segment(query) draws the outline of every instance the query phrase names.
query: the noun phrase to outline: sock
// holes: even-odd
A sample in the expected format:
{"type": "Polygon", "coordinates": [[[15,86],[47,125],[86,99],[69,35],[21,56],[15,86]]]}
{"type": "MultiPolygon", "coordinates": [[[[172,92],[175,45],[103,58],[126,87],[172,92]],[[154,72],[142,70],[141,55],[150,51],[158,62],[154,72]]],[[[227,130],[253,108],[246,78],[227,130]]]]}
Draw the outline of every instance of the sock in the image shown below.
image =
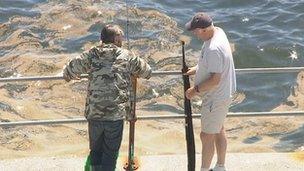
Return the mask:
{"type": "Polygon", "coordinates": [[[201,171],[209,171],[209,169],[207,168],[201,168],[201,171]]]}
{"type": "Polygon", "coordinates": [[[225,167],[224,164],[222,164],[216,163],[216,166],[214,167],[225,167]]]}

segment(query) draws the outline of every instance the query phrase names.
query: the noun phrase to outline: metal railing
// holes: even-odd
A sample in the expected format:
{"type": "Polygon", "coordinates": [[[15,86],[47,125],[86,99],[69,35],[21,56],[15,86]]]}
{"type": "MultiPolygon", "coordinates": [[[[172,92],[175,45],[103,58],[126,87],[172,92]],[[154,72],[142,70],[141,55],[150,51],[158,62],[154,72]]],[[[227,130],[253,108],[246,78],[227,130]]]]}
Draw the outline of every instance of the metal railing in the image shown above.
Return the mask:
{"type": "MultiPolygon", "coordinates": [[[[58,80],[62,80],[64,79],[63,76],[32,76],[28,77],[14,77],[4,78],[0,78],[0,82],[7,82],[24,81],[41,81],[58,80]]],[[[180,75],[182,74],[181,71],[153,71],[152,74],[152,76],[169,75],[180,75]]],[[[85,78],[89,77],[88,76],[87,74],[84,74],[80,76],[80,79],[85,78]]]]}
{"type": "MultiPolygon", "coordinates": [[[[17,126],[41,125],[58,124],[65,124],[80,123],[84,123],[88,121],[85,118],[81,117],[78,118],[68,119],[43,120],[36,120],[26,121],[6,122],[0,122],[0,127],[17,126]]],[[[228,113],[227,117],[229,118],[238,117],[265,117],[286,116],[304,116],[304,111],[293,111],[291,112],[251,112],[245,113],[241,112],[233,113],[228,113]]],[[[184,119],[186,116],[183,114],[175,114],[173,115],[155,115],[137,116],[137,120],[155,120],[174,119],[184,119]]],[[[195,118],[200,118],[202,114],[193,114],[192,117],[195,118]]]]}
{"type": "MultiPolygon", "coordinates": [[[[258,74],[277,73],[292,73],[299,72],[303,70],[304,70],[304,67],[283,67],[281,68],[252,68],[240,69],[236,69],[236,73],[239,74],[258,74]]],[[[0,78],[0,82],[5,82],[24,81],[41,81],[58,80],[62,80],[63,78],[63,76],[35,76],[31,77],[16,77],[4,78],[0,78]]],[[[153,71],[152,74],[152,76],[171,75],[180,75],[183,73],[180,71],[153,71]]],[[[85,74],[80,77],[81,78],[86,78],[89,76],[85,74]]]]}
{"type": "MultiPolygon", "coordinates": [[[[86,122],[86,118],[74,118],[72,119],[68,119],[46,120],[34,120],[28,121],[6,122],[0,122],[0,127],[11,126],[39,125],[56,124],[62,124],[79,123],[86,122]]],[[[236,74],[255,74],[276,73],[293,73],[303,71],[304,67],[284,67],[282,68],[256,68],[236,69],[236,74]]],[[[289,112],[250,112],[242,113],[244,112],[234,113],[229,113],[226,117],[261,117],[284,116],[304,116],[304,111],[291,111],[289,112]]],[[[26,77],[4,78],[0,78],[0,82],[31,81],[39,81],[58,80],[62,80],[64,76],[40,76],[36,77],[26,77]]],[[[173,115],[161,115],[141,116],[137,116],[137,119],[140,120],[175,119],[184,119],[186,115],[180,115],[177,114],[173,115]]],[[[153,71],[151,76],[172,75],[180,75],[183,73],[180,71],[153,71]]],[[[198,114],[193,114],[193,118],[198,118],[202,115],[198,114]]],[[[81,78],[87,78],[89,75],[81,75],[80,79],[81,78]]]]}

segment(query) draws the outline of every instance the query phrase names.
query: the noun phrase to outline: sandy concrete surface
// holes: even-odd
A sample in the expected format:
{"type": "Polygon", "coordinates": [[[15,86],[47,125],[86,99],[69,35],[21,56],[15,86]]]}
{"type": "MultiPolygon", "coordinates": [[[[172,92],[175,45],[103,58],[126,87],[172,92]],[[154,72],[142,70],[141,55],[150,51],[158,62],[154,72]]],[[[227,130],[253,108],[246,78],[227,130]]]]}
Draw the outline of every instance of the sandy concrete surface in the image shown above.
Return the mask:
{"type": "MultiPolygon", "coordinates": [[[[291,153],[229,153],[227,156],[227,162],[226,166],[228,171],[304,171],[304,153],[297,153],[299,154],[291,153]]],[[[73,157],[69,158],[57,158],[53,157],[45,158],[47,157],[41,158],[36,157],[34,158],[24,158],[9,160],[0,160],[0,170],[24,171],[39,170],[77,170],[82,171],[85,162],[84,158],[73,157]]],[[[186,162],[187,160],[186,155],[152,155],[148,156],[142,156],[139,158],[140,166],[140,171],[187,171],[187,166],[186,162]]],[[[122,167],[124,160],[121,156],[118,160],[117,171],[123,170],[122,167]]],[[[199,170],[200,164],[200,155],[197,155],[196,162],[196,170],[200,171],[199,170]]],[[[213,166],[215,161],[213,160],[213,166]]]]}

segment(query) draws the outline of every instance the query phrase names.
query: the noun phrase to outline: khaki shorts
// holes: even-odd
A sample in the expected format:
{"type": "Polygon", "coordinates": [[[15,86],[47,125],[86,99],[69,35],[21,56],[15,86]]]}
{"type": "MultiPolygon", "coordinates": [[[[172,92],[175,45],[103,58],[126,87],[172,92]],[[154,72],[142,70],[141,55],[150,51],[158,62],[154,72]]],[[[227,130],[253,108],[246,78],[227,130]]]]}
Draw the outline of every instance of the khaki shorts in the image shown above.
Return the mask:
{"type": "Polygon", "coordinates": [[[205,133],[211,134],[215,134],[220,133],[220,132],[222,128],[226,117],[229,110],[230,102],[231,104],[231,99],[226,99],[228,100],[217,102],[212,100],[203,102],[202,107],[201,126],[201,131],[205,133]]]}

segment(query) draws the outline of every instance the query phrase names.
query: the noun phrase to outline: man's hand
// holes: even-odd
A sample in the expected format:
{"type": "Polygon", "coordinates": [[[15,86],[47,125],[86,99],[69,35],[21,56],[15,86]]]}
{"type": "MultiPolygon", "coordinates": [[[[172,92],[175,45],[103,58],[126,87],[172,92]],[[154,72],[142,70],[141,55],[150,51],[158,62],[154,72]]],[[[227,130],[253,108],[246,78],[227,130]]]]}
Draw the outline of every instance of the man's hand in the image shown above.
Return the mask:
{"type": "Polygon", "coordinates": [[[67,72],[63,72],[63,77],[66,82],[72,81],[70,80],[72,79],[68,76],[67,72]]]}
{"type": "Polygon", "coordinates": [[[67,77],[63,76],[64,80],[67,82],[71,81],[71,79],[67,77]]]}
{"type": "Polygon", "coordinates": [[[197,92],[196,92],[194,87],[190,87],[186,92],[186,97],[190,100],[195,96],[197,92]]]}
{"type": "Polygon", "coordinates": [[[187,72],[182,74],[186,75],[194,75],[196,73],[196,69],[197,67],[196,66],[194,67],[189,68],[187,72]]]}

